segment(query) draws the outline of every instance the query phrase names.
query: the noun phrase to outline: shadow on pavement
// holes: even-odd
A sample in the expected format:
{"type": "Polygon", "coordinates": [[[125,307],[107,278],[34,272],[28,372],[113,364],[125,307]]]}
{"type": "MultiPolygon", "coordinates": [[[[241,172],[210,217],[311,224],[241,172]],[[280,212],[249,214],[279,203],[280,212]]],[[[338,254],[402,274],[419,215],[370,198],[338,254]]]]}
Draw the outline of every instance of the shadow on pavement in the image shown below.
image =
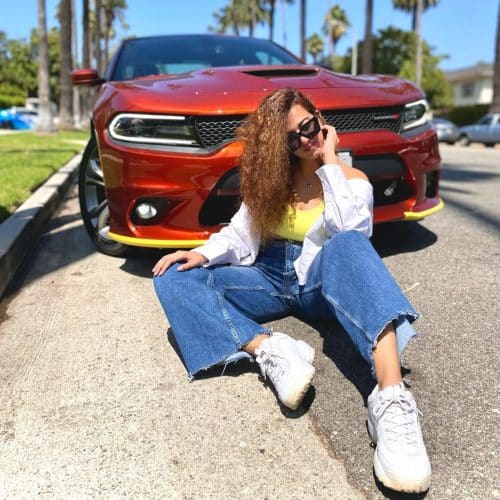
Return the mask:
{"type": "Polygon", "coordinates": [[[372,244],[381,257],[384,257],[421,250],[434,244],[437,240],[437,235],[422,225],[418,222],[410,222],[400,221],[398,222],[385,223],[375,225],[373,235],[371,239],[372,244]]]}

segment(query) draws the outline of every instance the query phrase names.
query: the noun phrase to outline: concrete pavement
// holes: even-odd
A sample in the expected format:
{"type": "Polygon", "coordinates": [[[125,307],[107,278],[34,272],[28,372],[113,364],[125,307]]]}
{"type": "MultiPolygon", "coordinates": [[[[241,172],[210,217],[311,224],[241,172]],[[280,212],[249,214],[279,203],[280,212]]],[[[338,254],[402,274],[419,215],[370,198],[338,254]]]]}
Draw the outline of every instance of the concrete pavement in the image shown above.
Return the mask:
{"type": "Polygon", "coordinates": [[[272,391],[264,387],[253,365],[229,368],[223,378],[219,374],[189,383],[181,362],[164,337],[168,326],[152,289],[150,270],[156,256],[146,252],[140,259],[117,259],[96,253],[83,228],[78,211],[76,189],[72,190],[50,225],[23,276],[22,288],[3,301],[0,335],[0,497],[31,498],[37,496],[49,498],[101,497],[108,498],[328,498],[347,499],[364,498],[347,480],[343,464],[330,455],[330,451],[303,410],[292,412],[281,410],[272,391]]]}
{"type": "MultiPolygon", "coordinates": [[[[0,497],[80,497],[87,496],[160,498],[414,498],[395,494],[376,485],[371,470],[372,452],[364,425],[364,398],[373,384],[363,363],[340,332],[330,325],[308,326],[290,317],[271,326],[312,343],[317,349],[315,384],[298,412],[281,411],[271,390],[264,388],[253,365],[242,365],[189,384],[180,361],[165,338],[166,322],[151,287],[150,270],[158,253],[141,251],[123,260],[97,254],[84,232],[78,213],[76,191],[72,191],[42,238],[19,283],[23,286],[0,305],[0,497]]],[[[433,467],[433,482],[427,498],[500,498],[498,478],[498,315],[494,313],[498,295],[499,204],[497,151],[444,146],[442,192],[447,204],[443,212],[420,223],[390,225],[377,230],[373,243],[404,290],[423,315],[416,328],[422,335],[407,351],[402,361],[423,416],[423,429],[433,467]]]]}

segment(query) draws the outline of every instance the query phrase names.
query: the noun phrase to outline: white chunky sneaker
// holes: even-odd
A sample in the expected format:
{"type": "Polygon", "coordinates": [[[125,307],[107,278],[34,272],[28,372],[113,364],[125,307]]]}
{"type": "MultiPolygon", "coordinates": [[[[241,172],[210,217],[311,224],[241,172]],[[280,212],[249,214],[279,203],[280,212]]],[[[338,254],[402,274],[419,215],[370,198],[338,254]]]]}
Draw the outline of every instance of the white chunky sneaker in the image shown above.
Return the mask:
{"type": "MultiPolygon", "coordinates": [[[[264,378],[271,380],[281,402],[290,409],[294,410],[298,407],[309,387],[315,372],[315,368],[303,358],[303,354],[307,357],[311,357],[311,352],[307,350],[296,341],[287,335],[277,332],[262,342],[256,352],[256,360],[259,365],[264,378]]],[[[315,357],[313,349],[312,357],[315,357]]]]}
{"type": "Polygon", "coordinates": [[[376,446],[374,457],[374,468],[377,478],[386,486],[397,491],[413,493],[424,492],[429,488],[431,480],[431,468],[423,440],[419,420],[419,413],[414,398],[401,381],[380,391],[377,385],[368,398],[368,429],[371,437],[376,446]]]}

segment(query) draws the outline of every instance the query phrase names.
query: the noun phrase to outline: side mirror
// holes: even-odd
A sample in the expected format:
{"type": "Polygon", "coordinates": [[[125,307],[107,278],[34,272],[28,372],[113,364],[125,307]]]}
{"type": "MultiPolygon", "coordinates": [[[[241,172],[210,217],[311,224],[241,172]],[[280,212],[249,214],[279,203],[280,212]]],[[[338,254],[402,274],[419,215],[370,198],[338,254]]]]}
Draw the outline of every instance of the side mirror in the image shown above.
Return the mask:
{"type": "Polygon", "coordinates": [[[89,68],[79,69],[74,70],[71,74],[73,85],[85,85],[92,86],[97,85],[105,81],[99,77],[98,73],[95,69],[89,68]]]}

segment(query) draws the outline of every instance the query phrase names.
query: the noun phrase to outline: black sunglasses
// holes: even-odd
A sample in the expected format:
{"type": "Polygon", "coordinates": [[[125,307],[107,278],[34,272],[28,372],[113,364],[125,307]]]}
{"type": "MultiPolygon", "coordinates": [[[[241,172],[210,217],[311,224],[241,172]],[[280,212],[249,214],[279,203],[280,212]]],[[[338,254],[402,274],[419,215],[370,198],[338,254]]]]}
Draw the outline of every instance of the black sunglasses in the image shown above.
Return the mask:
{"type": "Polygon", "coordinates": [[[318,118],[314,116],[308,120],[300,125],[298,132],[292,131],[288,132],[287,136],[288,146],[291,153],[297,150],[301,147],[301,136],[306,138],[311,139],[317,135],[320,131],[321,127],[318,118]]]}

